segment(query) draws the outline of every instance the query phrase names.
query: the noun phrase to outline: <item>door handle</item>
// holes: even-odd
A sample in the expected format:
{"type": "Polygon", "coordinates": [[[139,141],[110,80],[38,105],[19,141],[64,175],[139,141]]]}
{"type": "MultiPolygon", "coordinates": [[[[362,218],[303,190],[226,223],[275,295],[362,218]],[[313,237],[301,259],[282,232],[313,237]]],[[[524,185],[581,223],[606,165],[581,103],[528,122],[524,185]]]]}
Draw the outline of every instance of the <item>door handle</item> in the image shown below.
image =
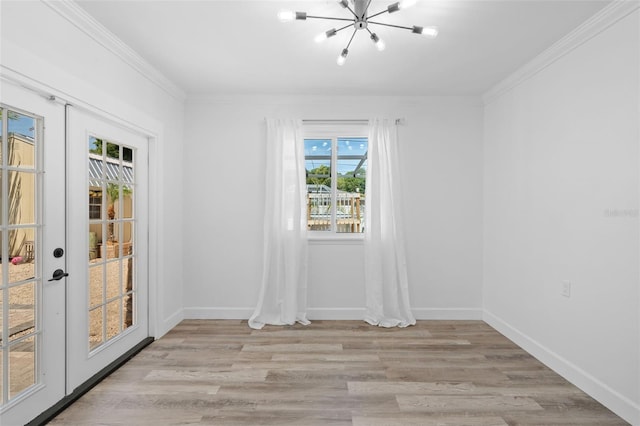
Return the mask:
{"type": "Polygon", "coordinates": [[[63,278],[68,276],[69,274],[64,272],[62,269],[58,269],[53,272],[53,277],[47,281],[57,281],[62,279],[63,278]]]}

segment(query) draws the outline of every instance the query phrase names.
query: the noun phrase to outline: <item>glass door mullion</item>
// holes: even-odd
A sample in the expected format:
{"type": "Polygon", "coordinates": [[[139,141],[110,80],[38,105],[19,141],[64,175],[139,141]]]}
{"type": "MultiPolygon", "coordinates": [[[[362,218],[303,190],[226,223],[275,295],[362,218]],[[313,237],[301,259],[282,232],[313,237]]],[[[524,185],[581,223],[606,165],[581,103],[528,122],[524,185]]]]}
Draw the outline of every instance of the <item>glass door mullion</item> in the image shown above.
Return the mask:
{"type": "Polygon", "coordinates": [[[2,200],[2,205],[0,221],[1,249],[2,275],[0,284],[2,295],[2,301],[0,304],[0,308],[2,316],[2,340],[0,345],[1,375],[0,404],[3,405],[7,403],[8,399],[8,388],[9,384],[8,377],[8,340],[9,322],[8,301],[9,293],[7,284],[9,274],[8,267],[5,266],[8,256],[4,255],[8,252],[8,232],[7,228],[8,204],[4,199],[8,188],[7,158],[8,136],[7,128],[8,118],[7,110],[2,107],[2,131],[1,152],[2,158],[0,174],[1,178],[0,197],[2,200]]]}

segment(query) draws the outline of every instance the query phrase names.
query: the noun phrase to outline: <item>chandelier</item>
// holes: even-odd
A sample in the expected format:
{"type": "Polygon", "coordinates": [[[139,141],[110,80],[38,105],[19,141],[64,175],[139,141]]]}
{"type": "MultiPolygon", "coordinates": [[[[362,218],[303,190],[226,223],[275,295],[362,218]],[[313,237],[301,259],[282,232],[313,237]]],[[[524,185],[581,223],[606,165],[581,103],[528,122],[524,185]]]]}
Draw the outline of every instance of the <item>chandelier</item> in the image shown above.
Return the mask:
{"type": "Polygon", "coordinates": [[[369,14],[368,10],[372,0],[338,0],[339,4],[350,12],[353,17],[345,18],[309,15],[305,12],[295,12],[286,10],[278,13],[279,19],[283,22],[287,22],[295,20],[320,19],[347,22],[349,23],[339,28],[332,28],[325,32],[319,34],[314,40],[319,43],[335,35],[341,31],[353,27],[353,32],[346,46],[337,58],[338,65],[343,65],[346,61],[350,46],[356,34],[360,30],[365,30],[379,51],[385,50],[385,44],[376,33],[371,31],[370,25],[376,25],[396,28],[408,30],[415,34],[421,34],[427,37],[432,38],[437,37],[438,31],[436,27],[406,26],[395,25],[372,20],[377,17],[386,13],[390,14],[409,7],[415,4],[418,0],[404,0],[391,4],[385,9],[373,14],[369,14]]]}

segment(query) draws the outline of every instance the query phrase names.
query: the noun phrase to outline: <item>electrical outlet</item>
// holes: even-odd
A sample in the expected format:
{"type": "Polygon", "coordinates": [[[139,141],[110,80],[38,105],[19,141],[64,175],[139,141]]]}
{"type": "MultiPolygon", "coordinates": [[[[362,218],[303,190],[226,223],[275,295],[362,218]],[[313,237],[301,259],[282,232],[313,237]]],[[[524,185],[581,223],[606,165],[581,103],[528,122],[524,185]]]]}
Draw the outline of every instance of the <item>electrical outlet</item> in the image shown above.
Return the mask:
{"type": "Polygon", "coordinates": [[[567,298],[571,297],[571,291],[572,283],[569,281],[563,281],[562,283],[562,287],[561,292],[562,296],[567,297],[567,298]]]}

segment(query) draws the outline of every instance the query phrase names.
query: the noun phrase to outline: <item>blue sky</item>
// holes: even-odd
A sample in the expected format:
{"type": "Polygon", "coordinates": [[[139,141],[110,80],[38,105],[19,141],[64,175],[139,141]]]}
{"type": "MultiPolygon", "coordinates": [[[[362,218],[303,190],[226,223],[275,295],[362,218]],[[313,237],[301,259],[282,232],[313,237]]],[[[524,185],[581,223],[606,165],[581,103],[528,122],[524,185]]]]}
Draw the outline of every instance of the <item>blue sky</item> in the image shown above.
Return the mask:
{"type": "MultiPolygon", "coordinates": [[[[367,153],[368,146],[367,142],[367,138],[338,138],[337,142],[338,156],[346,155],[361,156],[367,153]]],[[[322,156],[331,156],[331,139],[305,139],[305,157],[322,156]]],[[[361,161],[358,159],[339,159],[337,164],[338,174],[342,174],[353,171],[361,161]]],[[[306,162],[306,167],[308,170],[319,167],[321,165],[325,165],[329,166],[331,160],[327,159],[317,159],[313,160],[309,159],[306,162]]],[[[366,168],[366,161],[363,167],[366,168]]]]}
{"type": "Polygon", "coordinates": [[[8,133],[14,133],[26,136],[32,138],[35,136],[36,120],[33,118],[16,113],[12,112],[9,120],[7,120],[8,126],[8,133]]]}

